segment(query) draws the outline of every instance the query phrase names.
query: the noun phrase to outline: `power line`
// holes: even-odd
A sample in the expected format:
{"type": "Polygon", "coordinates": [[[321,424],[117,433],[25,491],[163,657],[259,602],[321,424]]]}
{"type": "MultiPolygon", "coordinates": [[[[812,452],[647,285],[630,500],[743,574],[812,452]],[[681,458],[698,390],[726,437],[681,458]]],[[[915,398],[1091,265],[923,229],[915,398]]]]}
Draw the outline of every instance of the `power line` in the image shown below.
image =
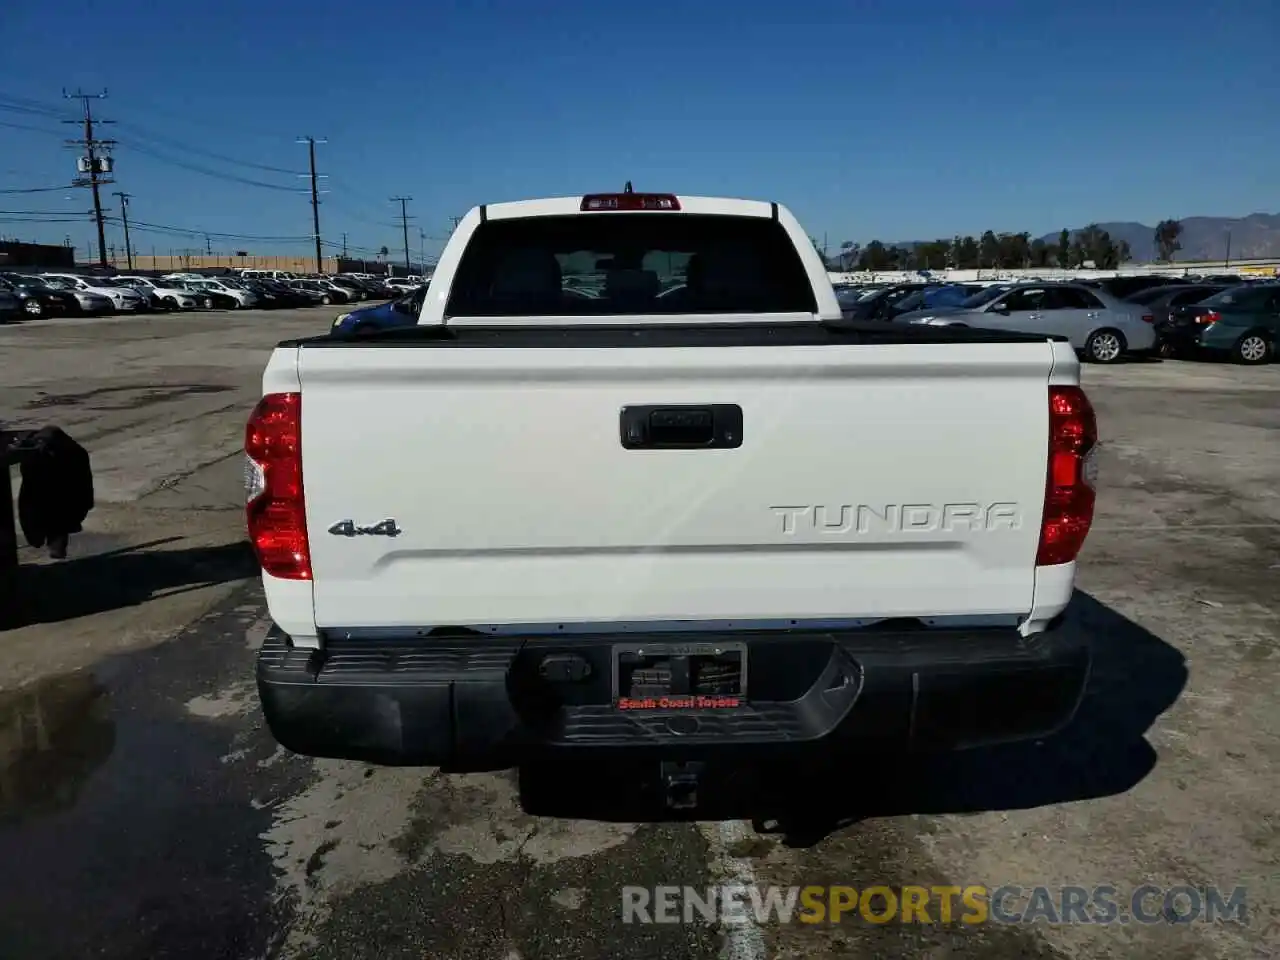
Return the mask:
{"type": "MultiPolygon", "coordinates": [[[[152,232],[163,232],[188,237],[209,237],[228,240],[243,240],[263,242],[290,242],[295,243],[312,239],[306,235],[249,235],[196,229],[132,220],[131,227],[152,232]]],[[[118,218],[108,217],[108,221],[115,222],[118,218]]]]}
{"type": "Polygon", "coordinates": [[[62,136],[61,132],[42,127],[35,126],[7,121],[0,121],[0,126],[22,130],[41,133],[53,136],[62,136]]]}
{"type": "Polygon", "coordinates": [[[63,111],[55,105],[17,96],[10,94],[0,94],[0,108],[37,115],[47,116],[52,118],[61,119],[63,111]]]}
{"type": "MultiPolygon", "coordinates": [[[[122,144],[138,152],[172,165],[209,176],[253,186],[299,193],[301,188],[279,185],[251,179],[201,166],[167,154],[146,143],[137,143],[138,139],[168,145],[166,149],[194,153],[222,162],[296,176],[296,171],[235,158],[184,144],[180,141],[154,133],[135,123],[119,121],[120,126],[135,132],[122,144]]],[[[10,95],[0,95],[0,108],[29,115],[59,117],[59,112],[43,104],[10,95]]],[[[54,133],[45,129],[4,122],[4,125],[37,132],[54,133]]]]}
{"type": "Polygon", "coordinates": [[[298,171],[218,154],[203,148],[194,147],[177,140],[151,132],[135,123],[122,121],[120,125],[128,130],[134,131],[132,137],[151,141],[168,149],[191,153],[222,162],[255,169],[292,176],[298,175],[298,171]]]}
{"type": "MultiPolygon", "coordinates": [[[[72,212],[64,210],[0,210],[0,214],[9,215],[38,216],[53,216],[58,217],[71,215],[72,212]]],[[[91,215],[91,211],[83,215],[91,215]]]]}
{"type": "Polygon", "coordinates": [[[401,206],[401,224],[403,233],[404,251],[404,259],[406,272],[411,271],[410,262],[408,231],[408,218],[406,205],[408,201],[413,199],[410,197],[399,196],[390,198],[390,202],[399,202],[401,206]]]}
{"type": "Polygon", "coordinates": [[[148,146],[129,140],[124,146],[134,151],[177,167],[229,182],[292,193],[305,192],[303,188],[274,184],[212,169],[169,156],[148,146]]]}
{"type": "Polygon", "coordinates": [[[63,186],[42,187],[30,188],[6,188],[0,189],[0,194],[26,194],[46,192],[57,192],[72,189],[72,185],[65,185],[63,186]]]}
{"type": "MultiPolygon", "coordinates": [[[[105,90],[100,94],[85,94],[79,91],[74,94],[67,94],[64,90],[64,99],[81,99],[84,109],[83,127],[85,135],[80,139],[68,141],[70,145],[83,146],[87,155],[77,163],[84,175],[73,182],[73,186],[89,186],[92,192],[99,251],[99,264],[104,268],[108,266],[103,217],[99,187],[115,181],[102,175],[111,173],[112,165],[109,153],[115,141],[95,139],[90,102],[94,99],[105,99],[107,95],[105,90]],[[101,157],[97,154],[100,150],[108,154],[101,157]]],[[[81,123],[79,120],[64,120],[69,123],[81,123]]],[[[112,123],[99,119],[99,123],[112,123]]]]}
{"type": "Polygon", "coordinates": [[[67,216],[51,217],[29,216],[14,216],[0,215],[0,222],[17,223],[85,223],[85,217],[67,216]]]}

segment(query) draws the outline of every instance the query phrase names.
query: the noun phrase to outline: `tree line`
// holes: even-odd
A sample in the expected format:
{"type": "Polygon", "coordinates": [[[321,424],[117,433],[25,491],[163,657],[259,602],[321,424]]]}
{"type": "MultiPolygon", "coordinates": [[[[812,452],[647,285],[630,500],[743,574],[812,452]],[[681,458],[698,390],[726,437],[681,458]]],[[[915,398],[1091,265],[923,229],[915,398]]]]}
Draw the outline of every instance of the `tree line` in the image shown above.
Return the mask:
{"type": "MultiPolygon", "coordinates": [[[[1055,242],[1032,238],[1029,233],[998,233],[988,230],[979,237],[963,236],[905,245],[893,245],[874,240],[864,246],[852,241],[841,243],[839,255],[824,258],[829,269],[872,271],[965,269],[1074,268],[1090,263],[1098,269],[1113,269],[1133,258],[1128,243],[1123,240],[1117,242],[1096,223],[1074,232],[1064,228],[1055,242]]],[[[1160,259],[1168,261],[1180,247],[1181,224],[1174,220],[1164,220],[1154,230],[1154,241],[1160,259]]]]}

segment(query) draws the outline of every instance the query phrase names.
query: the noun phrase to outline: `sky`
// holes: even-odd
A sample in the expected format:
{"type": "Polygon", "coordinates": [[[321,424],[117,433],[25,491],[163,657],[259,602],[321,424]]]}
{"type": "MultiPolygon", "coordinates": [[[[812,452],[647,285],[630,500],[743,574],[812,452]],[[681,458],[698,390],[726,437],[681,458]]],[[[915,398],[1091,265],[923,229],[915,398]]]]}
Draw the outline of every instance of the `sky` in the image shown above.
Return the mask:
{"type": "MultiPolygon", "coordinates": [[[[1042,234],[1095,222],[1280,211],[1280,15],[1273,0],[1039,3],[1020,0],[777,3],[754,0],[630,4],[581,0],[403,3],[243,2],[158,7],[150,0],[7,4],[0,14],[0,236],[89,245],[93,225],[77,219],[93,207],[88,189],[16,191],[65,186],[74,174],[75,151],[63,145],[83,108],[65,92],[108,93],[91,105],[113,139],[116,183],[104,189],[104,204],[118,215],[117,190],[128,192],[134,247],[145,252],[209,248],[285,254],[313,250],[305,136],[315,137],[326,254],[340,250],[344,233],[353,254],[403,246],[396,196],[408,196],[411,254],[438,252],[456,218],[478,203],[622,189],[775,200],[788,206],[819,242],[919,240],[992,230],[1042,234]]],[[[107,244],[122,245],[118,223],[110,223],[107,244]]]]}

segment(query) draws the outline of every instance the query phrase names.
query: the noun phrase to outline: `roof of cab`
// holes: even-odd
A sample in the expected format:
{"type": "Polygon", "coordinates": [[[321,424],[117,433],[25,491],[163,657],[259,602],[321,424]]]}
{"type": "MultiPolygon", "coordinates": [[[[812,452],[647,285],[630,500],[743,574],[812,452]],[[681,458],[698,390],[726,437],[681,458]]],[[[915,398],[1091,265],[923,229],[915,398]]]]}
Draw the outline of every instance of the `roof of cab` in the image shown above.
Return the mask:
{"type": "MultiPolygon", "coordinates": [[[[597,216],[608,215],[616,211],[585,212],[581,210],[583,200],[581,196],[538,199],[489,204],[481,208],[488,219],[512,219],[544,216],[585,215],[597,216]]],[[[680,211],[643,211],[647,213],[684,213],[771,218],[774,214],[774,206],[771,202],[728,198],[677,196],[680,207],[680,211]]]]}

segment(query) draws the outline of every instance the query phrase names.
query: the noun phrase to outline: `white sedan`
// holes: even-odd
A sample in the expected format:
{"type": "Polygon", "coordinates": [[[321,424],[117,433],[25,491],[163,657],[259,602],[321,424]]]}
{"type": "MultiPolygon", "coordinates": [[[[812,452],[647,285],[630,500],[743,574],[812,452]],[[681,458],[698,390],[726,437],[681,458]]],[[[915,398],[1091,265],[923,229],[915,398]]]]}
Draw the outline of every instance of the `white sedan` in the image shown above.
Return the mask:
{"type": "Polygon", "coordinates": [[[135,290],[124,287],[112,286],[94,283],[93,279],[72,274],[53,273],[43,275],[43,279],[47,282],[57,281],[60,286],[73,292],[81,292],[108,299],[116,311],[125,311],[134,312],[146,310],[148,306],[148,299],[135,290]]]}
{"type": "Polygon", "coordinates": [[[258,304],[259,298],[252,292],[232,283],[213,278],[205,278],[194,280],[184,280],[184,284],[188,289],[197,290],[208,290],[233,298],[240,308],[251,308],[258,304]]]}
{"type": "Polygon", "coordinates": [[[116,280],[127,284],[155,298],[163,306],[173,309],[189,310],[208,309],[211,305],[209,298],[194,291],[177,286],[158,282],[151,278],[139,276],[116,276],[116,280]]]}

